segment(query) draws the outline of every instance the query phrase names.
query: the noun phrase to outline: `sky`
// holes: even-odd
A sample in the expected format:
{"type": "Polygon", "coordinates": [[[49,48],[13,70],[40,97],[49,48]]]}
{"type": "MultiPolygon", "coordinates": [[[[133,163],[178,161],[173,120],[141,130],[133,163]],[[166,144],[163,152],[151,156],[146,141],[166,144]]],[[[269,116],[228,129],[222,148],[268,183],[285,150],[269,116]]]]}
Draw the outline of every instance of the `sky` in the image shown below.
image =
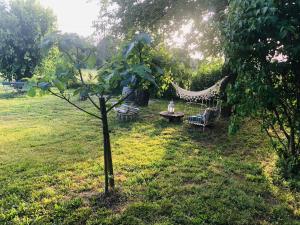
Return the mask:
{"type": "Polygon", "coordinates": [[[54,12],[57,17],[58,29],[62,31],[62,32],[75,33],[85,37],[90,35],[93,33],[92,22],[97,19],[98,12],[99,8],[95,0],[91,1],[83,0],[39,0],[43,6],[51,8],[54,12]]]}

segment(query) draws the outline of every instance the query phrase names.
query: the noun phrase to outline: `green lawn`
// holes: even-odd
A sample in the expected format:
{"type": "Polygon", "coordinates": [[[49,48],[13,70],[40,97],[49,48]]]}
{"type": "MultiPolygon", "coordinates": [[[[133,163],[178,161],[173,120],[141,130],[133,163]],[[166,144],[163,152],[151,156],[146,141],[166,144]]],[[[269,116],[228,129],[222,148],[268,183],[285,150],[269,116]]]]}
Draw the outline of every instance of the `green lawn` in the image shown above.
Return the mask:
{"type": "MultiPolygon", "coordinates": [[[[117,192],[107,199],[103,199],[103,167],[102,138],[97,121],[75,110],[60,100],[50,96],[32,98],[0,93],[0,224],[112,224],[137,225],[150,224],[163,225],[179,224],[183,225],[202,224],[300,224],[300,193],[289,188],[289,184],[279,179],[275,172],[275,157],[268,143],[267,137],[252,123],[246,121],[239,135],[231,137],[227,135],[227,121],[221,121],[214,127],[203,132],[199,129],[186,125],[170,124],[159,117],[156,113],[166,108],[167,101],[153,101],[148,108],[142,109],[142,115],[139,120],[133,123],[118,123],[112,113],[110,120],[114,166],[117,188],[117,192]]],[[[184,104],[177,104],[177,108],[184,110],[184,104]]]]}

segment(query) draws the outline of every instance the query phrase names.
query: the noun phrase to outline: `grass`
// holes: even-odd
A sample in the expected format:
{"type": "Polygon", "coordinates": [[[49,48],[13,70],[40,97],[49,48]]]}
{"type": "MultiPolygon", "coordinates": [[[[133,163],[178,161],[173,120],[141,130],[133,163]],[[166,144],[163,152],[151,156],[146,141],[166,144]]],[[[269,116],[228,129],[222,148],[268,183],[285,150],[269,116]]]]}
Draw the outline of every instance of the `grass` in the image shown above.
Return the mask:
{"type": "MultiPolygon", "coordinates": [[[[269,145],[266,137],[252,122],[247,122],[237,136],[227,136],[227,121],[221,121],[214,127],[203,132],[199,129],[187,125],[171,124],[158,117],[157,112],[166,108],[167,101],[153,101],[148,108],[143,108],[141,118],[135,122],[127,123],[118,123],[112,113],[110,118],[113,158],[117,188],[116,193],[108,198],[103,198],[103,165],[102,138],[97,121],[75,110],[60,100],[50,96],[31,98],[0,93],[0,224],[111,224],[138,225],[149,224],[162,225],[181,224],[300,224],[300,193],[292,189],[276,175],[275,164],[276,158],[269,145]]],[[[179,102],[176,106],[178,110],[184,110],[185,105],[179,102]]]]}

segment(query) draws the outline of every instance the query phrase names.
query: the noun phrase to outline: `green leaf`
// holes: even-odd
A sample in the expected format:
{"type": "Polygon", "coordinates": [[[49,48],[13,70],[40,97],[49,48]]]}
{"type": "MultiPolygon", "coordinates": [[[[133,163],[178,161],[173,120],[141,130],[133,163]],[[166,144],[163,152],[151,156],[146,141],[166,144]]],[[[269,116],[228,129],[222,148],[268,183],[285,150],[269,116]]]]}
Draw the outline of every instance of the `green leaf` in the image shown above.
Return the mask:
{"type": "Polygon", "coordinates": [[[132,72],[136,74],[142,78],[143,78],[145,74],[150,73],[151,73],[151,69],[144,65],[134,65],[132,69],[132,72]]]}
{"type": "Polygon", "coordinates": [[[76,96],[80,94],[81,90],[81,88],[79,88],[77,89],[73,92],[74,97],[75,96],[76,96]]]}
{"type": "Polygon", "coordinates": [[[59,80],[57,79],[53,81],[54,86],[57,88],[58,88],[59,91],[62,92],[65,90],[65,85],[59,80]]]}
{"type": "Polygon", "coordinates": [[[263,13],[264,16],[268,10],[268,7],[263,7],[262,11],[263,13]]]}
{"type": "Polygon", "coordinates": [[[156,86],[157,86],[155,79],[151,74],[151,72],[152,72],[150,68],[144,65],[135,65],[134,67],[133,65],[132,72],[138,76],[142,79],[146,80],[150,82],[156,86]]]}
{"type": "Polygon", "coordinates": [[[134,48],[136,44],[136,42],[131,42],[128,46],[126,50],[123,55],[125,58],[128,58],[129,54],[130,55],[134,48]]]}

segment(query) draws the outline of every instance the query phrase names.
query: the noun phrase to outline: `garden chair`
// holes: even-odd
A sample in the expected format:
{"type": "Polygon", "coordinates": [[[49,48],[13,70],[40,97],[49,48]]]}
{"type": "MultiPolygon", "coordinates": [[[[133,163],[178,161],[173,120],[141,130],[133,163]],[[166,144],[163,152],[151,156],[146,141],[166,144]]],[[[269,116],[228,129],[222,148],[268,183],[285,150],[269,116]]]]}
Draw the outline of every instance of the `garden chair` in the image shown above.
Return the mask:
{"type": "Polygon", "coordinates": [[[215,121],[216,121],[219,119],[220,115],[220,110],[216,107],[212,107],[214,108],[209,108],[205,109],[205,110],[203,114],[198,114],[193,116],[189,116],[188,119],[188,123],[191,124],[199,126],[202,126],[204,131],[206,126],[213,125],[215,121]]]}
{"type": "Polygon", "coordinates": [[[134,105],[125,104],[120,105],[122,106],[116,107],[115,106],[114,110],[117,114],[117,118],[122,122],[131,121],[137,118],[139,113],[139,108],[132,106],[134,105]]]}

